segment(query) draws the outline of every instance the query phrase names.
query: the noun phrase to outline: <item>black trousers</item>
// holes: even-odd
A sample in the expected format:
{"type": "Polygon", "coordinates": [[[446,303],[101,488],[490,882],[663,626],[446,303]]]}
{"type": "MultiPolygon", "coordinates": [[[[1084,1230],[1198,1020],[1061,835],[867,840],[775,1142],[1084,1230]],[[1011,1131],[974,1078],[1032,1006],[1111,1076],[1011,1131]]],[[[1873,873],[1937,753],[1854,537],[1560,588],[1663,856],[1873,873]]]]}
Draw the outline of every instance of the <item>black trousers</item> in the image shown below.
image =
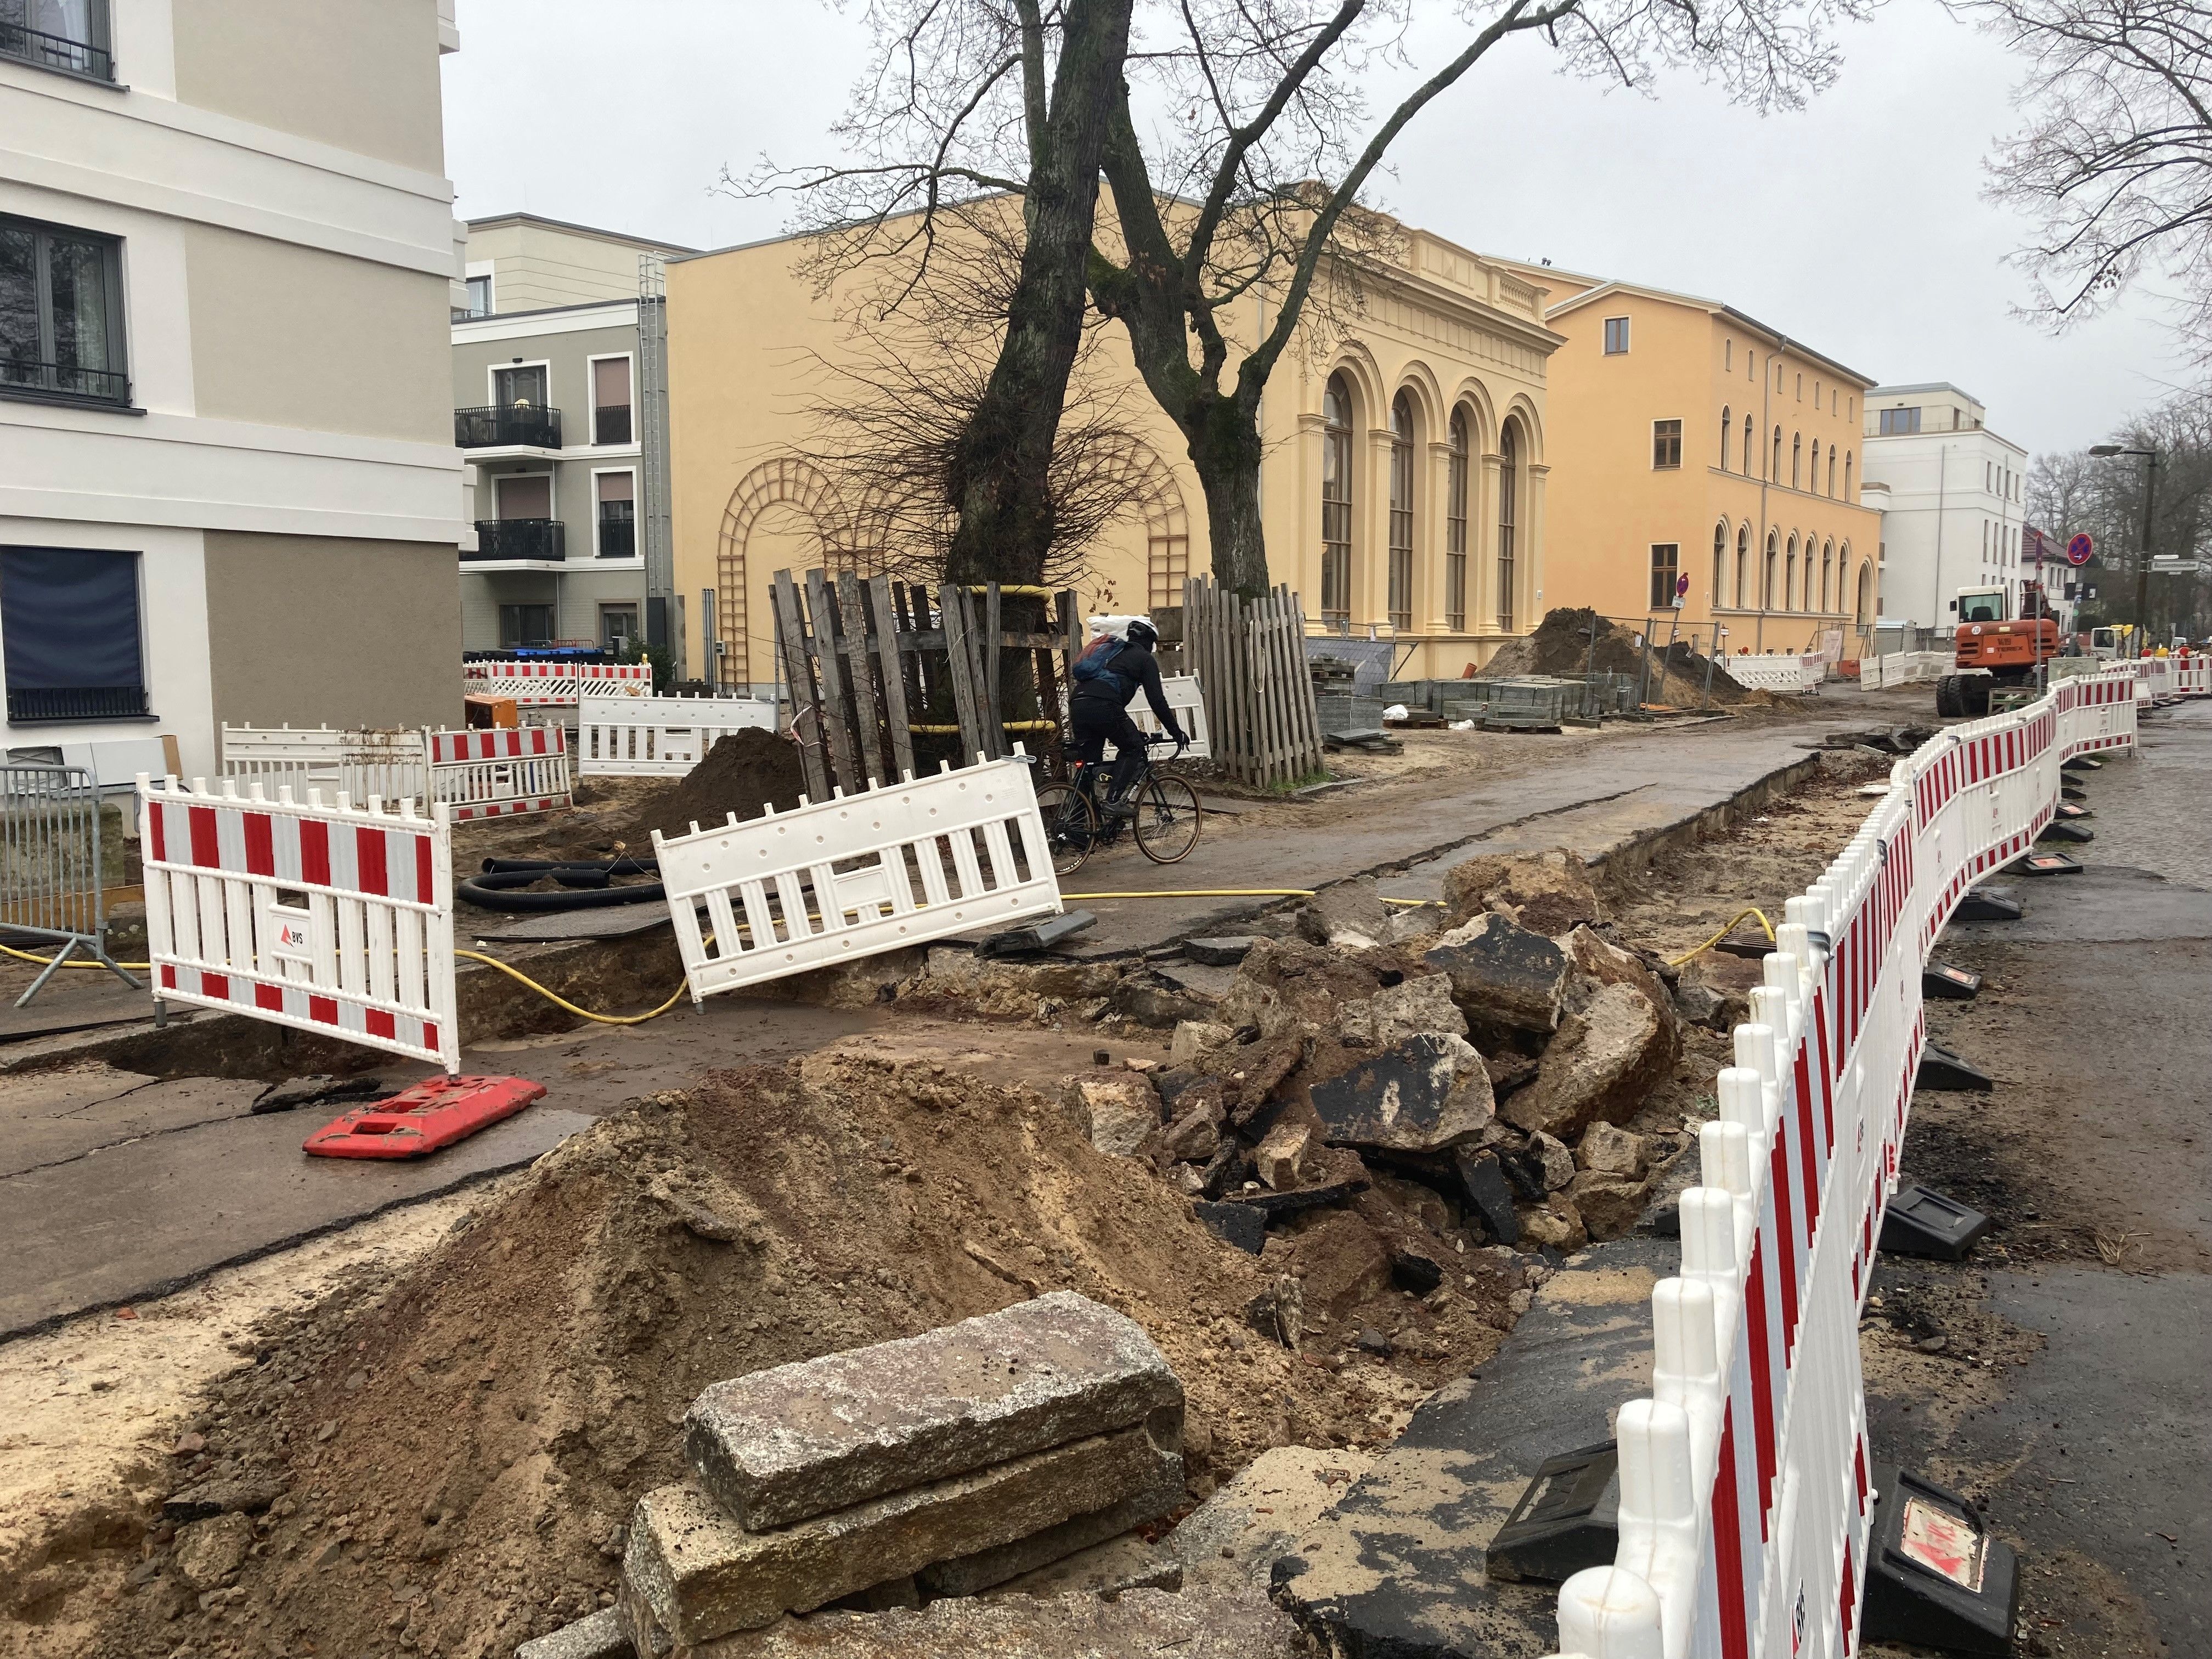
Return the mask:
{"type": "Polygon", "coordinates": [[[1110,740],[1117,750],[1106,799],[1121,799],[1145,763],[1146,735],[1130,717],[1125,707],[1106,697],[1079,696],[1071,700],[1070,711],[1079,760],[1094,765],[1102,760],[1105,746],[1110,740]]]}

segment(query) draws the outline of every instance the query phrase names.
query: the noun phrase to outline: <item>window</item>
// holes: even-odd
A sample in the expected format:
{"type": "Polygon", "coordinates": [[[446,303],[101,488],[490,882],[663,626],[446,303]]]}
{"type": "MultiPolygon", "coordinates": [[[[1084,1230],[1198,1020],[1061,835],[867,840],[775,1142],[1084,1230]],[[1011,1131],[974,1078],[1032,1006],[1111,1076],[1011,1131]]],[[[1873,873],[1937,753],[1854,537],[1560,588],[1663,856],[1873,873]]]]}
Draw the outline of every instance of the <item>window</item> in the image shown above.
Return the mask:
{"type": "Polygon", "coordinates": [[[552,478],[548,473],[501,475],[494,478],[495,517],[501,520],[523,519],[543,520],[552,519],[552,478]]]}
{"type": "Polygon", "coordinates": [[[106,0],[0,0],[0,55],[46,69],[112,82],[113,76],[106,0]]]}
{"type": "Polygon", "coordinates": [[[1723,522],[1717,526],[1713,544],[1712,606],[1717,610],[1726,603],[1724,585],[1726,574],[1728,544],[1728,526],[1723,522]]]}
{"type": "Polygon", "coordinates": [[[1847,452],[1844,464],[1844,494],[1846,500],[1851,499],[1851,471],[1852,456],[1847,452]]]}
{"type": "Polygon", "coordinates": [[[1828,471],[1826,483],[1826,494],[1832,497],[1836,495],[1837,471],[1837,452],[1832,445],[1828,458],[1828,471]]]}
{"type": "MultiPolygon", "coordinates": [[[[0,217],[0,391],[42,398],[127,405],[131,396],[124,356],[118,243],[110,239],[14,218],[0,217]]],[[[0,0],[1,17],[9,0],[0,0]]]]}
{"type": "Polygon", "coordinates": [[[1401,391],[1393,401],[1390,417],[1389,524],[1389,616],[1393,627],[1409,630],[1412,625],[1412,599],[1413,554],[1413,420],[1408,395],[1401,391]]]}
{"type": "Polygon", "coordinates": [[[591,364],[593,443],[602,445],[629,444],[632,440],[631,360],[627,356],[594,358],[591,364]]]}
{"type": "Polygon", "coordinates": [[[1808,475],[1808,488],[1816,492],[1820,489],[1820,447],[1819,441],[1815,439],[1810,447],[1810,465],[1808,475]]]}
{"type": "Polygon", "coordinates": [[[501,648],[549,646],[555,635],[555,607],[550,605],[503,605],[500,606],[500,630],[501,648]]]}
{"type": "Polygon", "coordinates": [[[1791,467],[1791,488],[1796,489],[1801,487],[1802,434],[1793,434],[1790,450],[1791,467]]]}
{"type": "Polygon", "coordinates": [[[1605,355],[1624,355],[1629,351],[1630,319],[1626,317],[1606,318],[1603,326],[1603,349],[1605,355]]]}
{"type": "Polygon", "coordinates": [[[1994,473],[1993,463],[1984,460],[1984,493],[1992,493],[1995,488],[1993,480],[1994,473]]]}
{"type": "Polygon", "coordinates": [[[1719,466],[1722,471],[1728,470],[1732,428],[1732,412],[1724,406],[1720,424],[1719,466]]]}
{"type": "Polygon", "coordinates": [[[628,471],[596,474],[598,556],[604,558],[628,558],[636,556],[635,512],[635,475],[628,471]]]}
{"type": "Polygon", "coordinates": [[[1733,339],[1724,339],[1724,371],[1732,373],[1733,364],[1733,339]]]}
{"type": "Polygon", "coordinates": [[[599,607],[599,636],[602,648],[617,653],[625,652],[636,644],[640,636],[637,607],[635,603],[602,603],[599,607]]]}
{"type": "Polygon", "coordinates": [[[1748,525],[1745,525],[1738,529],[1736,545],[1736,561],[1732,602],[1736,609],[1742,609],[1746,602],[1746,587],[1750,562],[1748,525]]]}
{"type": "Polygon", "coordinates": [[[1800,373],[1796,375],[1795,394],[1796,400],[1802,401],[1804,398],[1804,376],[1800,373]]]}
{"type": "Polygon", "coordinates": [[[1778,532],[1771,530],[1766,539],[1760,596],[1760,610],[1772,610],[1778,562],[1778,532]]]}
{"type": "Polygon", "coordinates": [[[467,303],[465,315],[470,318],[483,318],[493,314],[492,276],[489,274],[466,277],[467,303]]]}
{"type": "Polygon", "coordinates": [[[1678,419],[1656,421],[1653,424],[1653,465],[1655,469],[1679,468],[1681,464],[1681,422],[1678,419]]]}
{"type": "Polygon", "coordinates": [[[1342,375],[1332,376],[1324,393],[1322,496],[1323,552],[1322,611],[1324,622],[1346,623],[1350,620],[1351,539],[1352,517],[1351,398],[1342,375]]]}
{"type": "Polygon", "coordinates": [[[1651,555],[1649,605],[1651,610],[1670,609],[1674,605],[1679,567],[1679,545],[1674,544],[1651,545],[1651,555]]]}
{"type": "MultiPolygon", "coordinates": [[[[1805,603],[1805,590],[1800,586],[1797,538],[1794,533],[1789,539],[1785,563],[1781,608],[1785,611],[1803,610],[1805,603]]],[[[1808,541],[1806,556],[1808,570],[1809,575],[1810,546],[1808,541]]]]}
{"type": "Polygon", "coordinates": [[[1824,543],[1822,549],[1818,609],[1824,613],[1831,610],[1831,586],[1832,572],[1833,543],[1824,543]]]}
{"type": "Polygon", "coordinates": [[[493,397],[495,405],[501,409],[542,410],[549,407],[547,367],[543,363],[499,368],[493,371],[493,397]]]}
{"type": "Polygon", "coordinates": [[[1773,431],[1771,463],[1768,474],[1770,480],[1778,483],[1783,450],[1782,428],[1778,423],[1773,431]]]}
{"type": "Polygon", "coordinates": [[[1814,381],[1814,401],[1816,409],[1821,395],[1821,384],[1816,377],[1814,381]]]}
{"type": "Polygon", "coordinates": [[[8,719],[14,723],[145,718],[149,714],[143,668],[137,552],[76,548],[9,547],[0,550],[0,642],[4,642],[8,719]]]}
{"type": "Polygon", "coordinates": [[[1917,407],[1899,407],[1879,411],[1879,432],[1881,435],[1908,435],[1917,434],[1921,430],[1921,409],[1917,407]]]}
{"type": "Polygon", "coordinates": [[[1755,457],[1754,428],[1753,416],[1747,413],[1744,420],[1741,460],[1744,475],[1747,477],[1752,476],[1755,457]]]}
{"type": "Polygon", "coordinates": [[[1446,626],[1453,633],[1466,630],[1466,584],[1468,472],[1470,447],[1468,416],[1463,407],[1454,411],[1449,427],[1446,538],[1446,626]]]}
{"type": "Polygon", "coordinates": [[[1498,513],[1498,626],[1502,631],[1511,632],[1515,625],[1516,516],[1517,508],[1518,422],[1509,418],[1501,429],[1498,513]]]}

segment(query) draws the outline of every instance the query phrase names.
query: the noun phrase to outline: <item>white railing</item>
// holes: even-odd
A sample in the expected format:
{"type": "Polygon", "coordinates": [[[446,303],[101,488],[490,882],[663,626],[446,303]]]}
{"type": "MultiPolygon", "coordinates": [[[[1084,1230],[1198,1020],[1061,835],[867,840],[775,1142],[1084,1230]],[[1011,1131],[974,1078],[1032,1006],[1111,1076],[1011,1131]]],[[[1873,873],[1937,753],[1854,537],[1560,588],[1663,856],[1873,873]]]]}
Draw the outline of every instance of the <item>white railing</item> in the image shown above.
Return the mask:
{"type": "Polygon", "coordinates": [[[520,707],[574,706],[583,690],[642,697],[651,694],[652,672],[650,664],[576,664],[559,662],[472,661],[463,664],[464,693],[509,698],[520,707]]]}
{"type": "Polygon", "coordinates": [[[1866,689],[1879,689],[1931,681],[1954,671],[1953,659],[1949,653],[1926,651],[1894,653],[1862,658],[1861,680],[1866,689]]]}
{"type": "Polygon", "coordinates": [[[653,843],[693,1000],[798,972],[1062,909],[1029,763],[1018,747],[1014,757],[890,785],[671,838],[654,831],[653,843]]]}
{"type": "Polygon", "coordinates": [[[573,797],[566,730],[559,726],[527,726],[518,728],[477,729],[429,732],[428,789],[434,802],[449,808],[455,821],[541,811],[570,806],[573,797]]]}
{"type": "Polygon", "coordinates": [[[1559,1592],[1560,1650],[1586,1659],[1840,1659],[1855,1650],[1872,1497],[1856,1326],[1901,1145],[1924,1032],[1919,976],[1934,939],[1972,883],[2028,849],[2057,807],[2060,763],[2078,753],[2132,744],[2136,713],[2131,666],[2066,682],[2025,708],[1948,728],[1893,767],[1889,790],[1820,879],[1787,904],[1786,917],[1717,1088],[1720,1116],[1699,1132],[1699,1184],[1680,1197],[1681,1273],[1655,1287],[1653,1393],[1620,1409],[1619,1540],[1614,1564],[1576,1574],[1559,1592]]]}
{"type": "MultiPolygon", "coordinates": [[[[1212,755],[1212,734],[1206,711],[1200,683],[1195,676],[1163,677],[1164,696],[1187,738],[1191,739],[1187,757],[1192,759],[1210,759],[1212,755]]],[[[1133,723],[1150,736],[1160,736],[1164,729],[1144,697],[1134,698],[1127,709],[1133,723]]],[[[1117,753],[1114,744],[1107,744],[1104,752],[1107,759],[1117,753]]]]}
{"type": "Polygon", "coordinates": [[[580,775],[679,776],[689,771],[718,740],[737,731],[750,728],[775,730],[777,706],[770,701],[746,699],[632,697],[586,689],[580,699],[575,771],[580,775]]]}
{"type": "Polygon", "coordinates": [[[222,779],[218,789],[139,775],[149,954],[157,1004],[173,1001],[235,1013],[459,1069],[459,1046],[455,1011],[450,820],[443,807],[419,817],[409,801],[392,812],[374,799],[357,809],[343,793],[327,804],[319,789],[307,792],[303,804],[281,786],[272,799],[261,784],[222,779]]]}
{"type": "Polygon", "coordinates": [[[422,729],[333,729],[327,726],[263,728],[223,724],[220,732],[219,768],[224,777],[262,783],[267,790],[289,785],[297,793],[310,787],[346,792],[356,799],[421,799],[427,792],[427,738],[422,729]]]}
{"type": "Polygon", "coordinates": [[[1826,663],[1822,653],[1771,653],[1733,656],[1723,659],[1721,665],[1738,684],[1747,688],[1792,695],[1802,694],[1816,689],[1825,676],[1826,663]]]}

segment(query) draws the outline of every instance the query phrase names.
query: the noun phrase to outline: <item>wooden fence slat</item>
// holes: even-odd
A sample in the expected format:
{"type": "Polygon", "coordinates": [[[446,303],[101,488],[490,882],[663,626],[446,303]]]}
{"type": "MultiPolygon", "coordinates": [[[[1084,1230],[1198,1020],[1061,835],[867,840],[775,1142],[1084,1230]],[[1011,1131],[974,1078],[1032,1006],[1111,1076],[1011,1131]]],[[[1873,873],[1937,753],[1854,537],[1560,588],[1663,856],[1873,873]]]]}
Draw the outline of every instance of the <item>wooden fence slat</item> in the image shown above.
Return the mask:
{"type": "Polygon", "coordinates": [[[897,777],[897,769],[886,744],[882,699],[877,682],[876,659],[870,641],[871,617],[857,574],[848,569],[837,573],[835,592],[840,637],[841,666],[847,674],[854,720],[854,735],[862,771],[871,783],[897,777]]]}
{"type": "Polygon", "coordinates": [[[893,600],[890,579],[878,574],[867,580],[866,593],[874,626],[876,652],[895,780],[913,775],[915,762],[902,656],[898,645],[899,619],[893,600]]]}
{"type": "MultiPolygon", "coordinates": [[[[770,593],[779,644],[784,656],[787,678],[793,698],[794,725],[809,708],[819,709],[820,702],[799,595],[788,568],[773,573],[770,593]]],[[[810,799],[829,799],[830,792],[826,758],[822,747],[823,722],[817,718],[813,742],[800,741],[802,768],[810,799]]]]}
{"type": "Polygon", "coordinates": [[[970,764],[980,756],[988,758],[990,751],[984,748],[978,706],[979,697],[969,637],[971,631],[964,596],[954,584],[945,583],[940,590],[939,605],[947,646],[947,663],[961,743],[960,765],[970,764]]]}
{"type": "Polygon", "coordinates": [[[1003,723],[1007,717],[1002,692],[1005,647],[1001,585],[995,581],[987,584],[984,599],[982,685],[985,692],[983,719],[986,732],[996,740],[988,752],[995,757],[1008,751],[1006,745],[1006,732],[1003,723]]]}
{"type": "Polygon", "coordinates": [[[806,580],[809,608],[814,624],[817,664],[822,688],[821,709],[836,778],[848,793],[856,793],[864,787],[852,732],[847,720],[846,681],[835,609],[823,570],[818,568],[808,571],[806,580]]]}

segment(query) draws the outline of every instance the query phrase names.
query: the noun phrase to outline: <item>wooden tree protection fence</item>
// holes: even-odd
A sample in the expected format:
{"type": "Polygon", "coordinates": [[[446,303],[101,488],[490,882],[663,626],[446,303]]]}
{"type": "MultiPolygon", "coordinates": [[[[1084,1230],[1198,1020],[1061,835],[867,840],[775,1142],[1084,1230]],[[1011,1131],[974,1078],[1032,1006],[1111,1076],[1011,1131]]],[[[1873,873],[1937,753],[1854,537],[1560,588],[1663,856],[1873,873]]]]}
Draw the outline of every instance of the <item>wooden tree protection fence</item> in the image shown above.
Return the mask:
{"type": "Polygon", "coordinates": [[[798,581],[788,569],[773,574],[770,593],[778,654],[792,698],[809,796],[824,801],[836,787],[855,795],[875,781],[891,781],[915,770],[916,738],[956,739],[958,764],[1007,757],[1019,741],[1037,754],[1057,728],[1060,696],[1085,637],[1074,592],[1035,587],[938,586],[816,568],[798,581]],[[1047,605],[1043,628],[1008,628],[1005,612],[1009,600],[1047,605]]]}
{"type": "Polygon", "coordinates": [[[1212,735],[1214,763],[1233,780],[1258,787],[1288,787],[1309,779],[1324,770],[1317,711],[1304,651],[1305,621],[1297,597],[1282,584],[1264,599],[1246,599],[1202,576],[1184,582],[1183,668],[1199,679],[1212,735]]]}

